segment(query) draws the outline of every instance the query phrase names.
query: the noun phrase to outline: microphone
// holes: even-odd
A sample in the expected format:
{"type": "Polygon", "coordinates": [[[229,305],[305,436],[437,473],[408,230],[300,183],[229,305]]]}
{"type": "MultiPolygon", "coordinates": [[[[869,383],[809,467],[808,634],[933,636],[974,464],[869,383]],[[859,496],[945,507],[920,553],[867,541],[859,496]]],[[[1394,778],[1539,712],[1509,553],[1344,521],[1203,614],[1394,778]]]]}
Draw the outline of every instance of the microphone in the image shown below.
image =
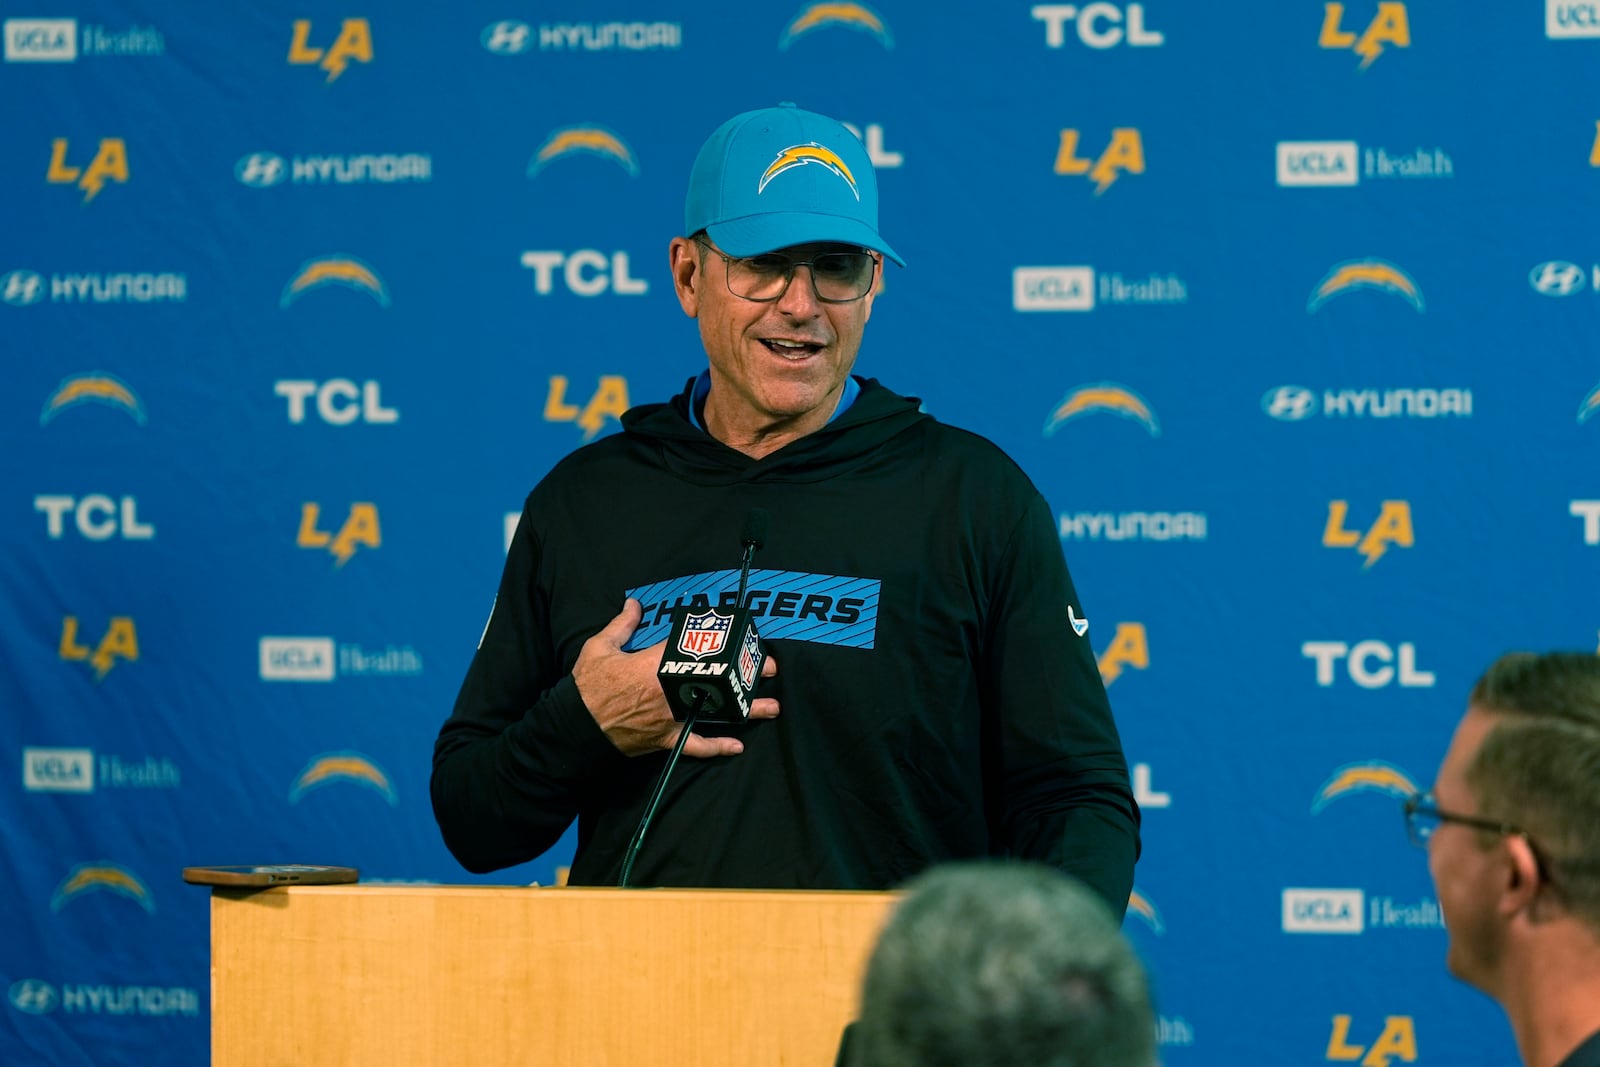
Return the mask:
{"type": "Polygon", "coordinates": [[[674,719],[683,725],[627,849],[618,886],[629,888],[631,873],[671,773],[697,720],[738,724],[748,719],[753,692],[767,656],[744,601],[754,553],[764,545],[770,518],[766,509],[752,508],[746,514],[740,537],[742,552],[738,592],[731,615],[712,610],[696,613],[682,607],[672,609],[672,625],[657,674],[674,719]]]}
{"type": "Polygon", "coordinates": [[[675,720],[681,722],[743,723],[748,719],[751,702],[766,656],[750,611],[744,603],[754,553],[765,544],[770,517],[764,508],[751,508],[745,518],[740,537],[743,550],[737,597],[730,612],[718,612],[714,607],[698,613],[684,606],[671,609],[672,624],[657,675],[675,720]]]}

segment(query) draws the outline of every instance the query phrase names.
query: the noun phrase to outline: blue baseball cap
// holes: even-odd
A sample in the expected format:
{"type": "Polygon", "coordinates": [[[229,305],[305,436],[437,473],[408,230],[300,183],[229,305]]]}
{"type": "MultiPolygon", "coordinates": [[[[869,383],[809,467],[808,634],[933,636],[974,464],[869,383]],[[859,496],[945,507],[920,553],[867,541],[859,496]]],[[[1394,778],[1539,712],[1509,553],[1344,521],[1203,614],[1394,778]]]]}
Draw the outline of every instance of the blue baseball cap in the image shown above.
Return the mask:
{"type": "Polygon", "coordinates": [[[903,266],[904,262],[878,234],[878,201],[875,170],[862,142],[840,122],[784,102],[775,107],[741,113],[722,124],[702,146],[692,167],[685,207],[685,235],[705,230],[718,247],[731,256],[744,257],[811,242],[840,242],[876,250],[903,266]]]}

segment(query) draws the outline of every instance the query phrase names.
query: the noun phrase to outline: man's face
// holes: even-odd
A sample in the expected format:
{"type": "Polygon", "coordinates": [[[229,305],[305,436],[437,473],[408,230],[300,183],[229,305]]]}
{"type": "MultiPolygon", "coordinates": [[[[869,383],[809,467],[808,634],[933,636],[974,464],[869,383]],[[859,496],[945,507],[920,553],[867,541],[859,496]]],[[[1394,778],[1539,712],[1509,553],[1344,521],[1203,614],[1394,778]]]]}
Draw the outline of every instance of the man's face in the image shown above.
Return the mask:
{"type": "MultiPolygon", "coordinates": [[[[1502,952],[1503,926],[1497,910],[1507,871],[1504,849],[1484,846],[1481,831],[1458,823],[1440,822],[1429,842],[1429,864],[1449,936],[1447,967],[1453,975],[1493,995],[1495,990],[1497,967],[1502,952]]],[[[1456,730],[1433,787],[1439,810],[1458,815],[1481,816],[1477,802],[1466,783],[1466,772],[1486,736],[1499,721],[1498,715],[1470,707],[1456,730]]]]}
{"type": "MultiPolygon", "coordinates": [[[[714,431],[731,431],[734,436],[791,429],[798,436],[822,427],[832,415],[858,351],[880,279],[882,260],[873,266],[872,290],[858,301],[826,304],[817,298],[809,267],[798,267],[781,299],[761,303],[736,296],[727,287],[727,263],[719,254],[683,237],[673,241],[671,253],[676,290],[685,312],[698,320],[702,340],[709,357],[712,390],[705,417],[714,431]]],[[[828,251],[860,251],[845,245],[807,244],[779,250],[799,260],[828,251]]]]}

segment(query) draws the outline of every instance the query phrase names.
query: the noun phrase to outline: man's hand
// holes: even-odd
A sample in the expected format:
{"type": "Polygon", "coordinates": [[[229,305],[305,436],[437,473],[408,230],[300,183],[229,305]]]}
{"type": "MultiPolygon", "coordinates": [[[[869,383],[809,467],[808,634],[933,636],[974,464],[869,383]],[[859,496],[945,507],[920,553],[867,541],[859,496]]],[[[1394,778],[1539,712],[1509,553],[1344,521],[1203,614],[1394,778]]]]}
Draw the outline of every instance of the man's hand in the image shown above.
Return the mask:
{"type": "MultiPolygon", "coordinates": [[[[634,653],[621,650],[642,619],[642,607],[636,599],[626,599],[623,610],[584,644],[571,672],[582,700],[609,740],[625,755],[634,756],[674,746],[682,726],[673,719],[657,676],[665,641],[634,653]]],[[[744,743],[735,737],[705,737],[693,733],[684,744],[683,755],[702,758],[742,753],[744,743]]],[[[749,719],[771,719],[779,714],[778,700],[760,697],[752,702],[749,719]]],[[[777,671],[776,660],[769,654],[763,668],[762,677],[773,677],[777,671]]]]}

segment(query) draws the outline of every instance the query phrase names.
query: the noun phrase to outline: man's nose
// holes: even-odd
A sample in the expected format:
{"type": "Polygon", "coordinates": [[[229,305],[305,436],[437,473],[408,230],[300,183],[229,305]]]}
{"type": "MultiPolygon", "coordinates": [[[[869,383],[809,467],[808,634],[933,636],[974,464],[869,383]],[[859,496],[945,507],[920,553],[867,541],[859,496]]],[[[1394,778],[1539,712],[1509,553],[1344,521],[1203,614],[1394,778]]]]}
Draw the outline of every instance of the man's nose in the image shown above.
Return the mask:
{"type": "Polygon", "coordinates": [[[820,302],[817,298],[813,276],[809,265],[796,265],[785,292],[778,302],[778,309],[787,315],[799,318],[813,317],[820,312],[820,302]]]}

